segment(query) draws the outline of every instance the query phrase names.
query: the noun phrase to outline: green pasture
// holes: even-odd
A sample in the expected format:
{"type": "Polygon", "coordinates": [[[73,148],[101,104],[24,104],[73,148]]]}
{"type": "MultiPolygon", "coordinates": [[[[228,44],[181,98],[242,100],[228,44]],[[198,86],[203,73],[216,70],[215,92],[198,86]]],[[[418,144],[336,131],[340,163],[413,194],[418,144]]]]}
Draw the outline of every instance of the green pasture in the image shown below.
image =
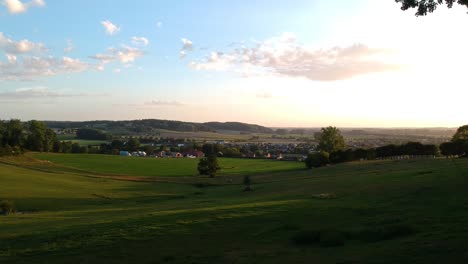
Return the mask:
{"type": "Polygon", "coordinates": [[[0,200],[7,199],[15,202],[18,213],[0,217],[0,263],[261,263],[467,263],[468,223],[468,159],[446,159],[399,161],[357,162],[304,171],[299,165],[272,161],[220,159],[224,167],[236,167],[237,172],[231,174],[227,172],[213,179],[186,173],[195,160],[163,160],[72,154],[67,155],[29,154],[23,157],[0,158],[0,200]],[[110,168],[125,162],[130,162],[123,172],[127,178],[114,178],[102,173],[116,173],[110,168]],[[242,178],[247,174],[251,175],[253,192],[243,192],[242,178]],[[154,181],[139,182],[130,180],[149,174],[154,181]],[[159,174],[145,173],[152,165],[166,172],[159,174]],[[177,171],[170,167],[184,167],[177,171]],[[188,177],[163,177],[168,175],[188,177]],[[162,178],[173,180],[157,181],[162,178]]]}
{"type": "MultiPolygon", "coordinates": [[[[197,167],[198,159],[180,158],[161,158],[139,157],[131,157],[111,155],[87,154],[81,154],[79,155],[71,154],[36,153],[31,156],[43,160],[47,160],[57,164],[89,171],[93,172],[120,175],[147,176],[192,176],[198,174],[197,167]]],[[[304,169],[304,164],[299,162],[284,161],[260,159],[244,159],[220,158],[219,162],[221,169],[219,174],[223,175],[246,174],[253,174],[304,169]]]]}

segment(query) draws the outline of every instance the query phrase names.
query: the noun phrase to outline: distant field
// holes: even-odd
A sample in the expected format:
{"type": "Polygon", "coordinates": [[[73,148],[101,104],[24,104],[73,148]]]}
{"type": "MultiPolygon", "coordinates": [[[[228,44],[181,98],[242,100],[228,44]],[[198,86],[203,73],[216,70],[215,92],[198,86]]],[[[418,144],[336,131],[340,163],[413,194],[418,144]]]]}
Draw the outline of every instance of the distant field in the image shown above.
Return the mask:
{"type": "Polygon", "coordinates": [[[80,144],[80,146],[99,145],[105,143],[109,143],[109,141],[97,140],[87,140],[77,139],[75,135],[58,135],[57,138],[58,140],[63,141],[71,141],[71,142],[80,144]]]}
{"type": "MultiPolygon", "coordinates": [[[[147,176],[189,176],[198,175],[197,166],[199,160],[195,159],[179,158],[180,159],[171,158],[159,158],[127,157],[111,155],[85,154],[65,154],[35,153],[32,156],[39,159],[70,167],[76,168],[93,172],[122,175],[147,176]]],[[[225,175],[244,174],[252,174],[304,169],[303,163],[297,162],[257,159],[240,159],[220,158],[219,163],[221,167],[219,174],[225,175]]]]}
{"type": "MultiPolygon", "coordinates": [[[[252,160],[236,160],[222,159],[223,166],[234,166],[239,173],[228,176],[232,181],[226,182],[226,177],[170,177],[173,181],[136,182],[122,178],[116,179],[59,165],[63,164],[74,165],[89,170],[93,168],[112,171],[112,167],[125,163],[134,166],[128,172],[144,174],[160,161],[171,167],[190,167],[195,160],[162,160],[104,156],[63,154],[59,155],[29,154],[21,157],[0,157],[0,200],[9,199],[17,205],[18,214],[0,217],[0,263],[16,264],[29,263],[60,264],[64,263],[113,264],[136,263],[150,264],[155,263],[184,264],[253,263],[258,264],[281,263],[318,263],[322,264],[351,263],[385,264],[468,263],[466,248],[468,241],[468,194],[468,159],[450,159],[356,162],[309,170],[297,169],[301,164],[252,160]],[[244,192],[242,182],[245,173],[251,174],[254,192],[244,192]],[[57,163],[38,160],[33,157],[46,158],[57,163]]],[[[182,170],[175,175],[186,174],[182,170]]],[[[162,177],[152,176],[156,181],[162,177]]]]}

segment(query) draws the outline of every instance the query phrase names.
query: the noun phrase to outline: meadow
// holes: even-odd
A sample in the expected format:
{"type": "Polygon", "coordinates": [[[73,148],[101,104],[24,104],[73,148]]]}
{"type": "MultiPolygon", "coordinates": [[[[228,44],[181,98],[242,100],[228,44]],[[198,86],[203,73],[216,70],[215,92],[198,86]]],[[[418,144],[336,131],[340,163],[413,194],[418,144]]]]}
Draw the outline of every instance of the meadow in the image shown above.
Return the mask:
{"type": "MultiPolygon", "coordinates": [[[[75,168],[97,173],[102,173],[116,175],[149,176],[167,176],[171,177],[176,176],[194,176],[198,175],[197,167],[198,159],[180,158],[167,158],[133,157],[110,155],[90,154],[82,154],[78,155],[70,154],[40,153],[35,153],[32,157],[75,168]]],[[[260,159],[259,160],[249,159],[219,158],[219,164],[221,168],[219,174],[226,175],[253,174],[260,173],[285,171],[305,169],[303,163],[297,162],[260,159]]]]}
{"type": "Polygon", "coordinates": [[[75,135],[67,134],[69,135],[58,135],[57,138],[60,141],[70,141],[73,143],[77,143],[81,146],[97,146],[101,144],[109,144],[109,141],[101,140],[91,140],[77,139],[75,135]]]}
{"type": "Polygon", "coordinates": [[[22,157],[0,158],[0,198],[14,201],[18,210],[17,214],[0,217],[0,263],[442,263],[466,263],[468,256],[465,245],[468,241],[468,197],[466,193],[468,186],[468,159],[450,159],[356,162],[309,170],[282,162],[254,160],[220,160],[225,167],[236,167],[236,174],[226,170],[214,179],[196,175],[188,170],[189,164],[173,163],[176,167],[188,167],[176,172],[160,173],[167,169],[155,159],[122,159],[116,156],[69,154],[29,154],[22,157]],[[252,176],[254,192],[243,192],[242,178],[246,173],[252,176]],[[145,173],[152,166],[159,167],[159,174],[145,173]],[[117,171],[123,171],[126,177],[114,177],[117,171]],[[88,164],[92,160],[101,161],[102,167],[96,163],[88,164]],[[125,167],[124,161],[132,163],[131,167],[125,167]],[[144,176],[145,181],[137,181],[144,176]]]}

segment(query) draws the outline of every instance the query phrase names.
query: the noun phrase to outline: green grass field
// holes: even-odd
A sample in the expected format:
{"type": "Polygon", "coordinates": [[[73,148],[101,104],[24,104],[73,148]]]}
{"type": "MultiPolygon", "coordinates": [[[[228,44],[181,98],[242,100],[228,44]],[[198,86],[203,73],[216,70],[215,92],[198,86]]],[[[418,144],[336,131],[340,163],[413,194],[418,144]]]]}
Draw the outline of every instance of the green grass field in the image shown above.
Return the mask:
{"type": "Polygon", "coordinates": [[[214,179],[198,176],[188,170],[190,160],[178,161],[123,159],[114,156],[29,154],[24,157],[0,158],[0,198],[14,201],[20,213],[8,216],[0,216],[0,263],[467,263],[466,246],[468,239],[468,194],[468,159],[452,160],[448,159],[404,161],[357,162],[304,171],[298,164],[256,160],[221,160],[224,167],[236,167],[214,179]],[[246,173],[252,176],[254,192],[243,192],[242,179],[246,173]],[[132,164],[122,172],[125,177],[108,177],[123,169],[113,167],[125,162],[132,164]],[[132,181],[144,176],[153,181],[132,181]],[[159,169],[147,174],[155,164],[159,169]]]}
{"type": "MultiPolygon", "coordinates": [[[[197,167],[198,159],[176,158],[168,158],[130,157],[110,155],[86,154],[77,155],[69,154],[36,153],[31,156],[42,160],[46,160],[63,165],[93,172],[120,175],[147,176],[193,176],[198,174],[197,167]]],[[[225,175],[248,174],[253,174],[304,169],[304,165],[299,162],[268,160],[238,159],[224,158],[220,158],[219,162],[221,170],[218,174],[225,175]]]]}

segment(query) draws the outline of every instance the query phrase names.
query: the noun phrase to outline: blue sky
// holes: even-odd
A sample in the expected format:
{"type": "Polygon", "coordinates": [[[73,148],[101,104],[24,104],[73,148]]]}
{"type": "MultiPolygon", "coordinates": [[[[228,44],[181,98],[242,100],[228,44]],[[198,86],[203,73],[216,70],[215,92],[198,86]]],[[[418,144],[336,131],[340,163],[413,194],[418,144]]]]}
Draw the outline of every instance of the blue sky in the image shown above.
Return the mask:
{"type": "Polygon", "coordinates": [[[0,0],[0,119],[13,118],[51,120],[130,119],[154,118],[193,121],[240,121],[275,126],[313,126],[332,125],[353,127],[386,126],[462,126],[467,113],[460,96],[453,98],[450,94],[466,95],[462,77],[466,56],[464,49],[468,41],[456,27],[467,22],[468,16],[463,8],[442,9],[428,17],[416,18],[412,11],[402,12],[394,1],[373,1],[369,0],[347,1],[303,0],[291,1],[116,1],[0,0]],[[449,51],[443,48],[450,45],[449,51]]]}

